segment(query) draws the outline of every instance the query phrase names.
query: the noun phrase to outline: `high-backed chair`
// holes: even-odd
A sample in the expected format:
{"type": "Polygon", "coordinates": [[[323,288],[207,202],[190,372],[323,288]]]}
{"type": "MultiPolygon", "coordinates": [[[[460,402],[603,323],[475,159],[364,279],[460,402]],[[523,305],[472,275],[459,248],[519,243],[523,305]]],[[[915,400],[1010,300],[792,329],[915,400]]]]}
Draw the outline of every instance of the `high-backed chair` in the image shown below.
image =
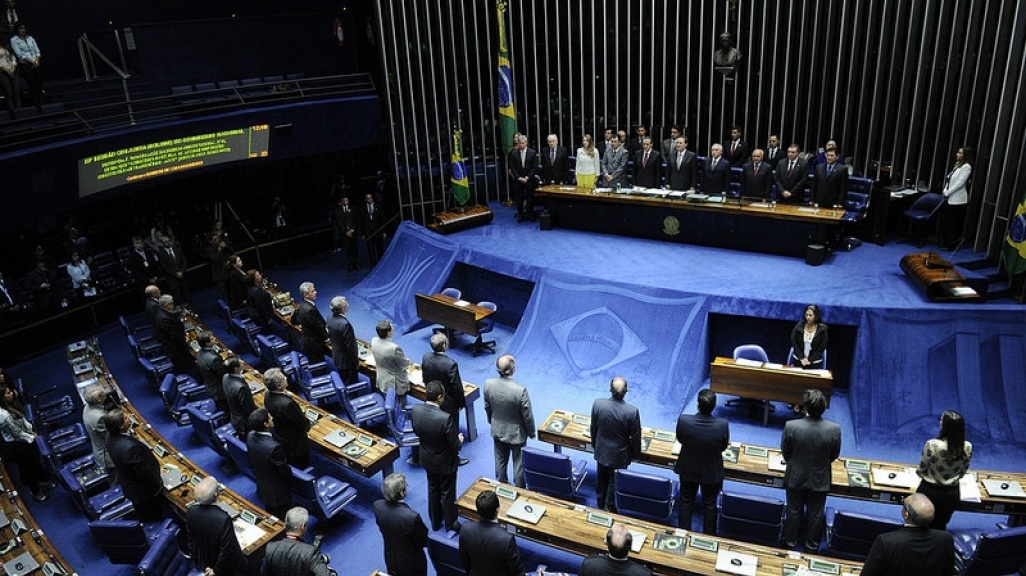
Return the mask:
{"type": "Polygon", "coordinates": [[[729,492],[721,492],[718,504],[719,519],[717,532],[720,537],[773,546],[779,546],[783,525],[785,503],[779,499],[729,492]]]}
{"type": "Polygon", "coordinates": [[[143,558],[153,542],[159,537],[161,533],[170,530],[173,526],[172,520],[168,519],[161,522],[153,523],[143,523],[137,520],[99,520],[90,522],[89,527],[94,539],[99,547],[104,551],[112,564],[138,564],[143,558]]]}
{"type": "Polygon", "coordinates": [[[203,574],[201,572],[193,569],[190,559],[183,554],[179,548],[177,540],[179,531],[178,526],[173,526],[168,530],[160,533],[151,545],[149,549],[140,561],[137,567],[139,576],[190,576],[203,574]]]}
{"type": "MultiPolygon", "coordinates": [[[[746,360],[750,360],[764,363],[769,362],[768,355],[761,346],[753,344],[744,344],[736,347],[733,352],[733,359],[737,360],[741,359],[746,360]]],[[[765,412],[774,411],[773,405],[766,401],[750,398],[743,397],[729,400],[724,404],[727,406],[746,404],[751,406],[754,411],[754,407],[763,407],[765,412]]]]}
{"type": "Polygon", "coordinates": [[[308,400],[314,404],[321,405],[335,401],[337,397],[332,377],[338,375],[325,361],[313,362],[304,365],[299,357],[299,353],[294,351],[291,355],[292,361],[291,366],[292,372],[299,382],[308,400]]]}
{"type": "Polygon", "coordinates": [[[255,472],[248,456],[248,449],[246,444],[233,433],[225,436],[225,442],[228,455],[238,468],[241,471],[249,478],[255,480],[255,472]]]}
{"type": "Polygon", "coordinates": [[[899,529],[903,526],[903,522],[897,519],[844,511],[828,507],[825,514],[827,530],[826,543],[823,553],[832,556],[853,560],[864,561],[874,541],[879,534],[899,529]]]}
{"type": "Polygon", "coordinates": [[[226,438],[230,435],[234,435],[234,431],[228,421],[228,417],[223,411],[217,410],[215,405],[202,402],[187,404],[185,409],[189,416],[189,420],[195,434],[207,445],[223,457],[229,457],[226,446],[226,438]]]}
{"type": "MultiPolygon", "coordinates": [[[[446,287],[441,292],[441,294],[447,296],[456,300],[460,300],[462,297],[462,292],[458,288],[452,287],[446,287]]],[[[432,328],[432,333],[434,334],[447,332],[447,328],[443,326],[436,326],[432,328]]],[[[455,331],[449,331],[450,337],[454,339],[455,331]]],[[[450,343],[450,345],[454,345],[454,343],[450,343]]]]}
{"type": "Polygon", "coordinates": [[[35,440],[43,460],[55,475],[65,463],[91,453],[91,443],[82,424],[76,423],[58,429],[48,433],[37,434],[35,440]]]}
{"type": "Polygon", "coordinates": [[[337,372],[333,371],[329,375],[333,382],[333,389],[337,391],[337,395],[342,402],[345,412],[352,423],[362,428],[375,422],[385,420],[387,416],[384,400],[380,394],[368,388],[365,393],[358,395],[351,395],[346,392],[342,392],[345,388],[337,372]]]}
{"type": "Polygon", "coordinates": [[[483,335],[492,332],[494,328],[497,306],[494,302],[482,301],[477,303],[477,306],[491,310],[493,313],[477,324],[478,335],[475,341],[469,347],[475,357],[481,353],[487,351],[494,354],[496,342],[483,340],[483,335]]]}
{"type": "Polygon", "coordinates": [[[397,396],[394,387],[387,390],[385,400],[385,409],[388,419],[388,425],[389,429],[397,443],[400,447],[408,447],[419,446],[419,438],[414,431],[411,423],[407,417],[406,412],[397,406],[397,396]]]}
{"type": "Polygon", "coordinates": [[[190,421],[189,413],[185,409],[189,403],[206,401],[213,405],[213,400],[207,398],[204,387],[188,374],[183,375],[167,374],[161,383],[159,391],[162,401],[176,423],[180,426],[188,425],[190,421]]]}
{"type": "Polygon", "coordinates": [[[945,197],[939,193],[928,192],[919,197],[908,210],[902,213],[909,220],[908,238],[916,241],[918,247],[922,247],[926,238],[930,235],[928,227],[945,202],[945,197]]]}
{"type": "Polygon", "coordinates": [[[466,576],[467,572],[463,567],[459,552],[459,542],[457,533],[453,531],[442,532],[438,531],[429,532],[428,553],[437,576],[466,576]]]}
{"type": "Polygon", "coordinates": [[[282,368],[291,361],[290,358],[282,358],[290,356],[289,344],[282,338],[274,334],[257,334],[255,338],[257,342],[260,352],[261,361],[265,369],[274,368],[282,368]]]}
{"type": "Polygon", "coordinates": [[[356,381],[350,384],[344,384],[341,378],[332,378],[332,382],[340,405],[345,404],[342,395],[348,395],[350,398],[364,395],[372,391],[373,387],[369,377],[362,373],[358,373],[356,381]]]}
{"type": "Polygon", "coordinates": [[[1026,560],[1026,525],[1020,527],[982,531],[960,532],[954,534],[956,551],[955,564],[956,573],[966,576],[995,576],[1015,573],[1026,560]]]}
{"type": "Polygon", "coordinates": [[[615,490],[615,499],[618,512],[631,517],[667,524],[669,523],[677,493],[677,481],[663,477],[632,471],[628,469],[617,469],[616,473],[615,490]]]}
{"type": "Polygon", "coordinates": [[[72,417],[77,421],[81,415],[81,408],[71,395],[61,395],[54,398],[43,399],[59,391],[58,386],[52,386],[39,391],[31,391],[26,389],[21,378],[16,378],[14,382],[14,386],[25,403],[26,417],[36,428],[37,432],[50,430],[65,425],[72,417]]]}
{"type": "Polygon", "coordinates": [[[558,498],[570,501],[574,501],[581,486],[587,474],[585,460],[580,460],[576,466],[568,455],[536,449],[531,447],[524,447],[523,452],[523,460],[525,480],[528,489],[558,498]]]}
{"type": "Polygon", "coordinates": [[[137,360],[140,366],[143,370],[150,378],[153,383],[155,388],[158,388],[166,375],[173,373],[174,367],[170,360],[165,357],[161,357],[152,360],[145,357],[140,356],[137,360]]]}
{"type": "Polygon", "coordinates": [[[339,514],[357,495],[357,491],[348,483],[328,475],[316,477],[306,470],[300,470],[291,466],[292,474],[291,490],[311,513],[321,519],[330,520],[339,514]]]}

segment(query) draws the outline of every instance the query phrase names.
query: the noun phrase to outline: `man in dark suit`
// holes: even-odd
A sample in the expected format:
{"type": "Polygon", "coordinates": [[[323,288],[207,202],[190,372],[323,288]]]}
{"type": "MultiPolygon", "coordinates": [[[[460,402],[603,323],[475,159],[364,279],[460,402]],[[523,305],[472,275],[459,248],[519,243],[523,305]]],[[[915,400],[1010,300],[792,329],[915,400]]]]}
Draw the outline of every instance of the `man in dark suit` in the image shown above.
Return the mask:
{"type": "Polygon", "coordinates": [[[527,146],[528,138],[525,134],[519,136],[516,147],[508,154],[507,164],[512,184],[513,198],[516,205],[517,215],[517,223],[522,222],[525,216],[533,215],[533,198],[538,160],[536,152],[527,146]]]}
{"type": "Polygon", "coordinates": [[[642,149],[636,152],[634,156],[633,175],[633,184],[635,187],[650,188],[657,188],[661,187],[660,177],[662,173],[662,158],[659,152],[654,150],[652,139],[648,137],[645,137],[642,144],[642,149]]]}
{"type": "Polygon", "coordinates": [[[332,346],[332,360],[343,382],[348,385],[357,382],[359,374],[359,356],[354,329],[346,317],[349,305],[344,296],[335,296],[330,303],[331,314],[326,323],[327,333],[332,346]]]}
{"type": "Polygon", "coordinates": [[[624,401],[628,386],[624,378],[617,376],[610,383],[610,398],[601,398],[594,401],[591,412],[590,431],[594,449],[594,456],[597,464],[596,491],[598,501],[597,508],[616,512],[615,495],[615,470],[627,468],[633,459],[641,454],[641,432],[640,415],[638,409],[624,401]]]}
{"type": "Polygon", "coordinates": [[[674,468],[680,479],[681,492],[678,527],[685,530],[691,530],[692,513],[697,492],[701,488],[703,508],[703,532],[715,535],[717,524],[716,499],[721,490],[725,474],[721,453],[729,446],[729,424],[726,419],[713,417],[712,412],[716,405],[716,394],[708,388],[699,392],[697,402],[698,412],[693,415],[681,413],[676,424],[676,437],[682,447],[674,468]]]}
{"type": "Polygon", "coordinates": [[[676,140],[682,136],[679,127],[675,126],[670,126],[670,136],[662,141],[660,151],[663,158],[668,162],[670,157],[675,150],[676,140]]]}
{"type": "Polygon", "coordinates": [[[287,390],[287,380],[280,368],[271,368],[264,373],[263,379],[268,391],[265,397],[264,404],[273,419],[275,436],[279,439],[284,449],[286,458],[289,464],[299,469],[304,469],[309,466],[310,452],[308,433],[311,427],[311,423],[295,400],[287,390]]]}
{"type": "Polygon", "coordinates": [[[113,408],[102,419],[108,434],[106,442],[107,452],[115,467],[124,496],[132,502],[137,518],[144,522],[154,522],[164,518],[162,507],[164,491],[159,462],[148,447],[128,433],[132,423],[128,414],[119,408],[113,408]]]}
{"type": "Polygon", "coordinates": [[[284,519],[291,505],[292,497],[290,488],[291,472],[286,456],[284,447],[272,436],[273,419],[265,407],[255,409],[249,416],[248,421],[249,432],[246,441],[249,461],[254,470],[258,497],[268,512],[280,519],[284,519]]]}
{"type": "MultiPolygon", "coordinates": [[[[421,365],[423,382],[438,381],[443,384],[443,401],[440,407],[445,412],[453,416],[458,426],[460,410],[466,408],[465,392],[458,364],[445,353],[448,349],[448,338],[443,333],[433,334],[430,340],[432,351],[424,354],[421,365]]],[[[458,464],[462,466],[468,464],[470,459],[460,458],[458,464]]]]}
{"type": "Polygon", "coordinates": [[[806,528],[804,536],[805,550],[810,553],[815,553],[819,546],[824,524],[823,511],[831,483],[831,464],[839,456],[841,445],[841,430],[839,425],[821,417],[826,408],[826,399],[822,392],[816,389],[808,389],[803,395],[803,404],[806,414],[803,419],[788,421],[785,425],[781,440],[781,451],[786,464],[784,486],[786,490],[787,510],[784,528],[784,547],[793,549],[797,546],[803,510],[806,514],[806,528]]]}
{"type": "Polygon", "coordinates": [[[550,134],[547,138],[547,147],[539,154],[541,163],[541,181],[543,185],[548,184],[564,184],[569,181],[569,160],[567,148],[559,145],[558,138],[555,134],[550,134]]]}
{"type": "Polygon", "coordinates": [[[949,532],[930,528],[935,512],[934,506],[927,496],[919,492],[906,497],[903,502],[902,514],[905,524],[901,529],[878,535],[870,549],[861,574],[865,576],[950,576],[954,575],[955,553],[953,538],[949,532]]]}
{"type": "Polygon", "coordinates": [[[337,572],[329,566],[330,557],[320,553],[320,545],[317,541],[313,544],[304,541],[303,537],[306,532],[310,513],[300,505],[288,510],[285,519],[285,538],[268,543],[259,576],[337,576],[337,572]]]}
{"type": "Polygon", "coordinates": [[[463,435],[459,432],[453,416],[441,410],[440,406],[444,399],[443,384],[438,381],[431,381],[426,384],[426,403],[416,405],[412,411],[411,420],[415,432],[420,439],[420,461],[427,474],[429,518],[435,531],[444,525],[445,529],[459,531],[461,526],[457,519],[456,496],[456,485],[459,450],[463,442],[463,435]]]}
{"type": "Polygon", "coordinates": [[[758,198],[769,200],[772,192],[773,176],[772,166],[768,163],[763,161],[765,153],[760,149],[755,149],[752,153],[750,162],[745,163],[742,169],[741,186],[741,194],[745,197],[758,198]]]}
{"type": "Polygon", "coordinates": [[[263,286],[263,276],[258,270],[252,269],[247,271],[245,276],[247,312],[253,322],[261,328],[261,332],[267,335],[271,330],[271,323],[275,315],[271,294],[263,286]]]}
{"type": "Polygon", "coordinates": [[[350,206],[349,199],[346,195],[343,188],[342,195],[337,206],[333,209],[332,218],[333,224],[337,239],[336,248],[340,245],[346,250],[349,271],[360,271],[357,238],[357,224],[355,212],[350,206]]]}
{"type": "Polygon", "coordinates": [[[230,420],[236,434],[240,439],[245,440],[249,431],[248,424],[249,417],[256,408],[251,391],[245,379],[242,375],[242,365],[239,357],[231,356],[224,363],[227,372],[223,378],[222,385],[224,395],[230,411],[230,420]]]}
{"type": "Polygon", "coordinates": [[[221,576],[244,576],[247,571],[247,559],[242,551],[236,535],[231,517],[215,503],[222,490],[217,480],[211,476],[201,480],[196,486],[194,492],[195,503],[186,511],[186,526],[188,534],[189,550],[196,567],[203,573],[221,576]]]}
{"type": "Polygon", "coordinates": [[[373,505],[376,523],[382,535],[384,546],[384,559],[387,572],[392,576],[427,576],[427,560],[423,549],[428,543],[428,530],[420,515],[409,507],[404,500],[408,489],[405,475],[401,473],[394,473],[386,477],[382,484],[383,499],[376,500],[373,505]]]}
{"type": "Polygon", "coordinates": [[[723,157],[728,161],[730,165],[739,167],[750,158],[750,149],[747,143],[742,138],[742,133],[740,127],[736,126],[731,128],[731,139],[724,148],[723,157]]]}
{"type": "Polygon", "coordinates": [[[465,525],[460,534],[459,547],[461,563],[469,576],[524,576],[525,574],[515,537],[496,521],[499,505],[498,497],[494,491],[488,490],[479,493],[474,503],[481,520],[465,525]]]}
{"type": "Polygon", "coordinates": [[[673,150],[667,159],[666,182],[666,188],[672,190],[694,190],[697,182],[698,163],[696,155],[687,149],[688,142],[686,137],[681,136],[674,141],[673,150]]]}
{"type": "Polygon", "coordinates": [[[786,158],[786,151],[781,145],[779,137],[775,134],[769,136],[766,147],[764,160],[771,168],[776,166],[780,161],[786,158]]]}
{"type": "Polygon", "coordinates": [[[161,308],[159,303],[159,299],[162,294],[159,287],[154,284],[150,284],[144,289],[145,299],[145,309],[147,314],[154,326],[156,326],[158,314],[161,308]]]}
{"type": "Polygon", "coordinates": [[[151,250],[147,248],[145,243],[141,237],[137,236],[132,239],[133,243],[133,250],[129,253],[127,262],[130,273],[137,284],[144,285],[157,283],[161,275],[160,266],[157,256],[151,250]]]}
{"type": "Polygon", "coordinates": [[[710,155],[706,160],[703,170],[701,188],[701,193],[708,195],[725,195],[730,187],[731,174],[729,161],[722,157],[723,147],[719,144],[713,144],[710,151],[710,155]]]}
{"type": "Polygon", "coordinates": [[[157,313],[154,334],[155,338],[160,342],[168,358],[173,364],[177,373],[187,373],[192,363],[187,342],[184,324],[181,320],[172,310],[174,303],[174,298],[168,294],[163,294],[158,301],[160,308],[157,313]]]}
{"type": "Polygon", "coordinates": [[[776,164],[775,181],[777,189],[777,199],[786,203],[804,203],[804,191],[808,176],[808,166],[800,157],[800,149],[795,143],[787,148],[787,157],[776,164]]]}
{"type": "Polygon", "coordinates": [[[172,295],[177,301],[184,302],[188,300],[188,287],[186,279],[187,267],[187,262],[184,250],[169,236],[164,236],[162,240],[162,246],[157,252],[157,256],[164,279],[168,293],[172,295]]]}
{"type": "Polygon", "coordinates": [[[325,320],[317,308],[315,302],[317,298],[317,292],[315,286],[312,282],[303,282],[298,289],[302,300],[292,322],[299,325],[302,330],[302,351],[307,356],[310,363],[316,363],[323,362],[325,357],[328,353],[327,342],[329,338],[325,320]]]}
{"type": "Polygon", "coordinates": [[[212,334],[208,332],[202,332],[197,337],[197,342],[201,348],[196,354],[196,364],[203,382],[205,391],[209,397],[213,399],[218,410],[223,411],[229,411],[227,402],[224,395],[223,386],[224,377],[227,372],[220,354],[214,347],[212,334]]]}
{"type": "Polygon", "coordinates": [[[648,137],[647,128],[645,125],[638,125],[636,128],[636,132],[634,137],[629,139],[625,138],[620,139],[622,143],[627,149],[630,157],[634,158],[637,152],[642,150],[644,145],[644,139],[648,137]]]}
{"type": "Polygon", "coordinates": [[[383,228],[388,219],[384,207],[377,203],[374,194],[366,193],[364,197],[365,202],[362,210],[359,215],[360,232],[365,242],[368,252],[369,265],[373,267],[384,253],[384,245],[387,235],[383,228]]]}
{"type": "Polygon", "coordinates": [[[817,165],[811,189],[813,202],[824,208],[841,205],[848,187],[848,171],[846,166],[838,161],[838,154],[836,149],[828,149],[825,154],[827,163],[817,165]]]}
{"type": "Polygon", "coordinates": [[[632,535],[625,525],[621,523],[617,523],[610,528],[606,536],[607,554],[592,555],[585,558],[579,571],[579,576],[649,576],[653,574],[652,570],[631,560],[629,556],[632,544],[632,535]]]}

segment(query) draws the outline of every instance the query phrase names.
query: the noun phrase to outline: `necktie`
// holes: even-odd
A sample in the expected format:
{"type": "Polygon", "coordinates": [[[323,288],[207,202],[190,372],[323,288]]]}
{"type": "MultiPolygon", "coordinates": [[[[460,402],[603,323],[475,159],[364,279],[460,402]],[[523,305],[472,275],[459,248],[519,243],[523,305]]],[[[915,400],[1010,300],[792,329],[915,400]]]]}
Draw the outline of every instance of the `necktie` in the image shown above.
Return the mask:
{"type": "Polygon", "coordinates": [[[833,164],[828,164],[827,167],[827,175],[832,174],[832,173],[834,166],[833,164]]]}
{"type": "Polygon", "coordinates": [[[555,148],[551,148],[551,152],[550,157],[551,157],[551,161],[554,165],[556,154],[556,150],[555,148]]]}
{"type": "Polygon", "coordinates": [[[732,143],[731,152],[732,154],[736,151],[737,147],[737,141],[733,141],[732,143]]]}
{"type": "Polygon", "coordinates": [[[643,167],[648,165],[647,164],[649,156],[649,152],[646,152],[643,157],[643,167]]]}
{"type": "Polygon", "coordinates": [[[679,171],[682,163],[683,154],[678,154],[677,156],[677,160],[676,165],[679,171]]]}
{"type": "Polygon", "coordinates": [[[794,161],[790,161],[792,162],[789,162],[788,172],[788,176],[790,176],[794,168],[794,161]]]}
{"type": "Polygon", "coordinates": [[[757,175],[758,175],[760,167],[760,163],[755,163],[754,168],[754,174],[757,175]]]}
{"type": "Polygon", "coordinates": [[[168,254],[171,258],[173,261],[175,258],[175,256],[172,248],[168,248],[167,251],[168,254]]]}
{"type": "Polygon", "coordinates": [[[526,155],[525,150],[521,150],[521,155],[522,167],[526,167],[526,155]]]}
{"type": "Polygon", "coordinates": [[[374,210],[374,205],[369,203],[368,208],[368,217],[373,220],[374,210]]]}
{"type": "Polygon", "coordinates": [[[711,165],[711,169],[715,169],[716,166],[718,161],[718,158],[714,158],[711,165]]]}

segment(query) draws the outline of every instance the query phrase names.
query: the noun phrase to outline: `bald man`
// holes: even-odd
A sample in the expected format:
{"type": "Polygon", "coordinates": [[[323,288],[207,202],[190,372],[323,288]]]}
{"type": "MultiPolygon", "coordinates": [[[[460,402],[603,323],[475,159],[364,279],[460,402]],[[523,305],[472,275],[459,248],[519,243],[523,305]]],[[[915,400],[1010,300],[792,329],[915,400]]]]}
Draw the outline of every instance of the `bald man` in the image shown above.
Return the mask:
{"type": "Polygon", "coordinates": [[[616,512],[615,495],[615,469],[625,469],[641,452],[641,433],[640,414],[637,408],[625,402],[628,386],[624,378],[617,376],[609,383],[610,398],[595,399],[592,407],[590,431],[597,465],[596,490],[598,508],[616,512]]]}
{"type": "Polygon", "coordinates": [[[955,553],[952,535],[945,531],[929,528],[935,513],[934,506],[927,496],[918,492],[905,498],[902,509],[904,525],[901,529],[881,534],[875,540],[870,550],[862,572],[862,576],[951,576],[954,572],[954,557],[955,553]]]}
{"type": "Polygon", "coordinates": [[[186,524],[191,554],[197,568],[206,575],[229,576],[243,576],[247,569],[247,560],[241,549],[235,533],[231,517],[215,503],[223,490],[215,477],[208,477],[201,480],[196,486],[194,492],[195,504],[187,509],[186,524]]]}
{"type": "Polygon", "coordinates": [[[653,574],[652,570],[628,558],[632,543],[632,537],[626,526],[620,522],[612,526],[606,535],[606,542],[608,553],[590,556],[585,558],[579,571],[579,576],[649,576],[653,574]]]}

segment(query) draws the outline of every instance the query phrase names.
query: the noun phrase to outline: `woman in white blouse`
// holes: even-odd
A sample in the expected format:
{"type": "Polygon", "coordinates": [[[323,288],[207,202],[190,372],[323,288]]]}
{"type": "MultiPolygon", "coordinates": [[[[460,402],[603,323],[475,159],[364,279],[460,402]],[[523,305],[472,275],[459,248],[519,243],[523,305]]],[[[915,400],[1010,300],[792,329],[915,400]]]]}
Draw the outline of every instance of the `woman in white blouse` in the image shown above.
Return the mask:
{"type": "Polygon", "coordinates": [[[917,472],[922,480],[916,491],[929,497],[935,508],[935,515],[930,527],[944,531],[960,500],[959,482],[968,470],[972,456],[973,445],[965,439],[965,421],[958,412],[947,410],[941,415],[939,435],[925,443],[917,472]]]}
{"type": "Polygon", "coordinates": [[[72,280],[74,289],[82,296],[90,297],[96,295],[96,290],[91,275],[91,270],[87,263],[80,258],[79,254],[76,252],[72,254],[72,261],[66,267],[68,273],[72,280]]]}
{"type": "Polygon", "coordinates": [[[954,166],[945,178],[945,185],[942,193],[946,197],[947,204],[941,215],[941,233],[945,246],[950,250],[956,248],[960,242],[969,200],[969,191],[968,186],[971,174],[972,149],[968,147],[960,147],[956,153],[954,166]]]}
{"type": "Polygon", "coordinates": [[[593,137],[589,134],[585,134],[582,139],[582,147],[578,148],[576,154],[575,175],[576,173],[577,188],[594,189],[597,177],[600,171],[600,156],[593,143],[593,137]]]}

